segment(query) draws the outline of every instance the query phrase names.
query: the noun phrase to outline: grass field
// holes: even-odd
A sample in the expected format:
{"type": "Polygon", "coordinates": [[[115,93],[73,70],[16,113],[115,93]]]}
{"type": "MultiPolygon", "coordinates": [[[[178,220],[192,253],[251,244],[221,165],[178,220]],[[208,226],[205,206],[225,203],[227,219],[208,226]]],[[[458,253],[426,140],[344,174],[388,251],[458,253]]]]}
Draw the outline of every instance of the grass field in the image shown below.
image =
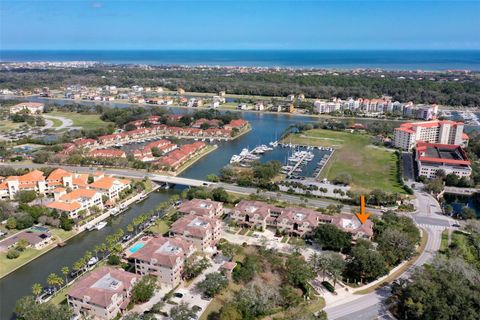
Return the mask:
{"type": "Polygon", "coordinates": [[[64,123],[61,120],[53,118],[48,118],[50,119],[46,119],[52,122],[53,123],[53,127],[55,128],[59,127],[64,123]]]}
{"type": "Polygon", "coordinates": [[[298,134],[292,134],[285,138],[285,142],[297,144],[330,147],[335,148],[335,152],[332,158],[322,172],[321,178],[327,177],[330,181],[341,173],[347,173],[353,178],[352,189],[360,191],[370,191],[374,189],[379,189],[384,191],[404,193],[403,187],[397,182],[396,175],[397,171],[396,164],[396,157],[394,153],[386,149],[374,146],[370,142],[371,136],[364,134],[358,134],[341,131],[337,131],[318,129],[314,129],[298,134]]]}
{"type": "MultiPolygon", "coordinates": [[[[85,129],[94,129],[107,126],[110,123],[100,120],[100,115],[94,114],[83,114],[72,112],[60,112],[57,111],[48,113],[48,115],[62,117],[72,120],[73,126],[82,127],[85,129]]],[[[57,126],[55,122],[53,123],[57,126]]]]}
{"type": "Polygon", "coordinates": [[[9,120],[0,120],[0,132],[6,132],[18,129],[19,128],[23,125],[25,125],[25,123],[15,123],[9,120]]]}

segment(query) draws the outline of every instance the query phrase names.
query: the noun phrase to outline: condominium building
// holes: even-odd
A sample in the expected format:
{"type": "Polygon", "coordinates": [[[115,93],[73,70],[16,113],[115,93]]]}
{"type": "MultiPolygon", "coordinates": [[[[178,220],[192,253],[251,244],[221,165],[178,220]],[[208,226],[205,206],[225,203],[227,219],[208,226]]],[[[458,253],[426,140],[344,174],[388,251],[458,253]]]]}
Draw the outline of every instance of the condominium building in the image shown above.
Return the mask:
{"type": "Polygon", "coordinates": [[[0,177],[0,199],[6,199],[13,200],[18,191],[33,191],[37,192],[41,194],[45,194],[47,187],[45,177],[43,172],[38,170],[34,170],[30,172],[20,176],[16,176],[0,177]]]}
{"type": "Polygon", "coordinates": [[[102,194],[101,193],[91,189],[76,189],[69,193],[68,194],[64,188],[57,188],[54,193],[55,197],[57,200],[47,204],[47,207],[53,209],[66,213],[70,216],[68,217],[73,219],[78,217],[78,213],[84,210],[88,216],[89,212],[89,208],[96,207],[103,210],[102,194]]]}
{"type": "Polygon", "coordinates": [[[111,267],[100,267],[88,273],[74,283],[67,293],[67,300],[68,304],[78,316],[90,317],[96,319],[112,319],[126,310],[130,301],[131,291],[136,282],[141,278],[139,275],[111,267]]]}
{"type": "Polygon", "coordinates": [[[184,214],[193,214],[197,215],[211,218],[215,217],[220,216],[224,213],[224,208],[222,202],[213,201],[209,199],[191,199],[193,200],[186,201],[180,204],[178,208],[178,211],[184,214]]]}
{"type": "Polygon", "coordinates": [[[173,288],[180,284],[185,259],[191,255],[195,250],[193,244],[181,238],[151,237],[144,237],[125,251],[125,258],[134,260],[135,272],[142,275],[151,274],[156,276],[159,283],[168,287],[173,288]]]}
{"type": "Polygon", "coordinates": [[[120,192],[130,187],[130,180],[126,179],[120,179],[102,175],[104,174],[98,174],[94,176],[94,181],[87,186],[90,188],[99,191],[102,195],[106,196],[110,200],[114,200],[118,198],[120,192]]]}
{"type": "Polygon", "coordinates": [[[296,207],[280,208],[263,202],[243,200],[236,205],[232,212],[231,217],[234,221],[243,226],[265,229],[268,227],[274,228],[281,232],[302,237],[311,234],[318,225],[323,223],[332,224],[346,232],[351,233],[354,239],[361,238],[365,238],[370,239],[373,235],[373,223],[368,219],[363,225],[353,214],[343,214],[332,216],[323,214],[311,209],[296,207]]]}
{"type": "Polygon", "coordinates": [[[406,150],[410,150],[415,147],[416,143],[420,141],[431,143],[450,144],[464,146],[468,145],[468,136],[463,132],[464,128],[464,124],[461,122],[457,122],[444,120],[442,121],[434,121],[410,123],[403,123],[400,127],[395,129],[394,134],[394,147],[406,150]]]}
{"type": "Polygon", "coordinates": [[[189,214],[182,217],[173,223],[169,232],[173,235],[178,236],[194,244],[197,249],[203,251],[214,251],[214,248],[217,242],[220,238],[221,228],[221,224],[219,220],[215,218],[209,218],[205,216],[198,216],[194,214],[189,214]]]}
{"type": "Polygon", "coordinates": [[[460,177],[470,177],[472,170],[467,156],[464,150],[458,145],[435,144],[419,142],[416,147],[416,159],[418,167],[418,172],[419,176],[424,176],[428,178],[435,178],[437,174],[441,169],[445,174],[450,174],[452,173],[460,177]]]}

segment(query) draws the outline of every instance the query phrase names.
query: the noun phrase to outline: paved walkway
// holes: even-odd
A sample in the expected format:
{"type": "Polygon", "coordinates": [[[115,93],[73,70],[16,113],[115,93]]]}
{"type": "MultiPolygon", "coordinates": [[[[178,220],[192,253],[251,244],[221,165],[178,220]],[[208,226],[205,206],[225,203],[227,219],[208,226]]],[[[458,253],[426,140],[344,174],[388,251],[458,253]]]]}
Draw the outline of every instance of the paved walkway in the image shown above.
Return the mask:
{"type": "Polygon", "coordinates": [[[48,115],[44,114],[43,116],[46,120],[47,124],[44,128],[52,128],[54,124],[53,121],[47,119],[53,119],[61,121],[63,123],[58,127],[53,128],[58,131],[60,130],[67,129],[77,129],[81,127],[74,127],[73,125],[73,121],[70,119],[64,117],[48,115]]]}

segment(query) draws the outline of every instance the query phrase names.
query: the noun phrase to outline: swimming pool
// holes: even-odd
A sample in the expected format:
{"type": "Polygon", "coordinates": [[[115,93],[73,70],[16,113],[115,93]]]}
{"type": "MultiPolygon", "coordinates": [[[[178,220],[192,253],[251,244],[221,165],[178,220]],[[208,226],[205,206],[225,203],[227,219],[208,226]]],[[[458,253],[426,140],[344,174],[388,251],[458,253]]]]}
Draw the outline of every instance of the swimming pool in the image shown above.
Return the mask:
{"type": "Polygon", "coordinates": [[[144,243],[138,243],[136,244],[128,250],[132,253],[134,253],[144,246],[144,243]]]}

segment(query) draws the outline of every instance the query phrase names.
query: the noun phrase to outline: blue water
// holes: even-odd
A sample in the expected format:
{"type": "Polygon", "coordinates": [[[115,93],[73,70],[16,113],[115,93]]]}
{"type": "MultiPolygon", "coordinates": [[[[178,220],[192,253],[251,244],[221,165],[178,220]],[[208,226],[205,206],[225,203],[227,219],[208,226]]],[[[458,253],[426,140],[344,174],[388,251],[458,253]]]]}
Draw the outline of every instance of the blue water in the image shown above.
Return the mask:
{"type": "Polygon", "coordinates": [[[135,253],[136,252],[145,245],[143,244],[145,243],[138,243],[136,244],[128,250],[132,253],[135,253]]]}
{"type": "Polygon", "coordinates": [[[147,51],[131,50],[48,50],[44,51],[22,50],[1,50],[0,55],[0,61],[96,61],[105,63],[124,64],[179,65],[258,66],[265,67],[328,68],[350,69],[355,68],[379,68],[391,70],[414,70],[418,69],[429,70],[465,69],[474,70],[480,70],[480,50],[442,50],[438,51],[428,50],[214,50],[151,50],[147,51]]]}

